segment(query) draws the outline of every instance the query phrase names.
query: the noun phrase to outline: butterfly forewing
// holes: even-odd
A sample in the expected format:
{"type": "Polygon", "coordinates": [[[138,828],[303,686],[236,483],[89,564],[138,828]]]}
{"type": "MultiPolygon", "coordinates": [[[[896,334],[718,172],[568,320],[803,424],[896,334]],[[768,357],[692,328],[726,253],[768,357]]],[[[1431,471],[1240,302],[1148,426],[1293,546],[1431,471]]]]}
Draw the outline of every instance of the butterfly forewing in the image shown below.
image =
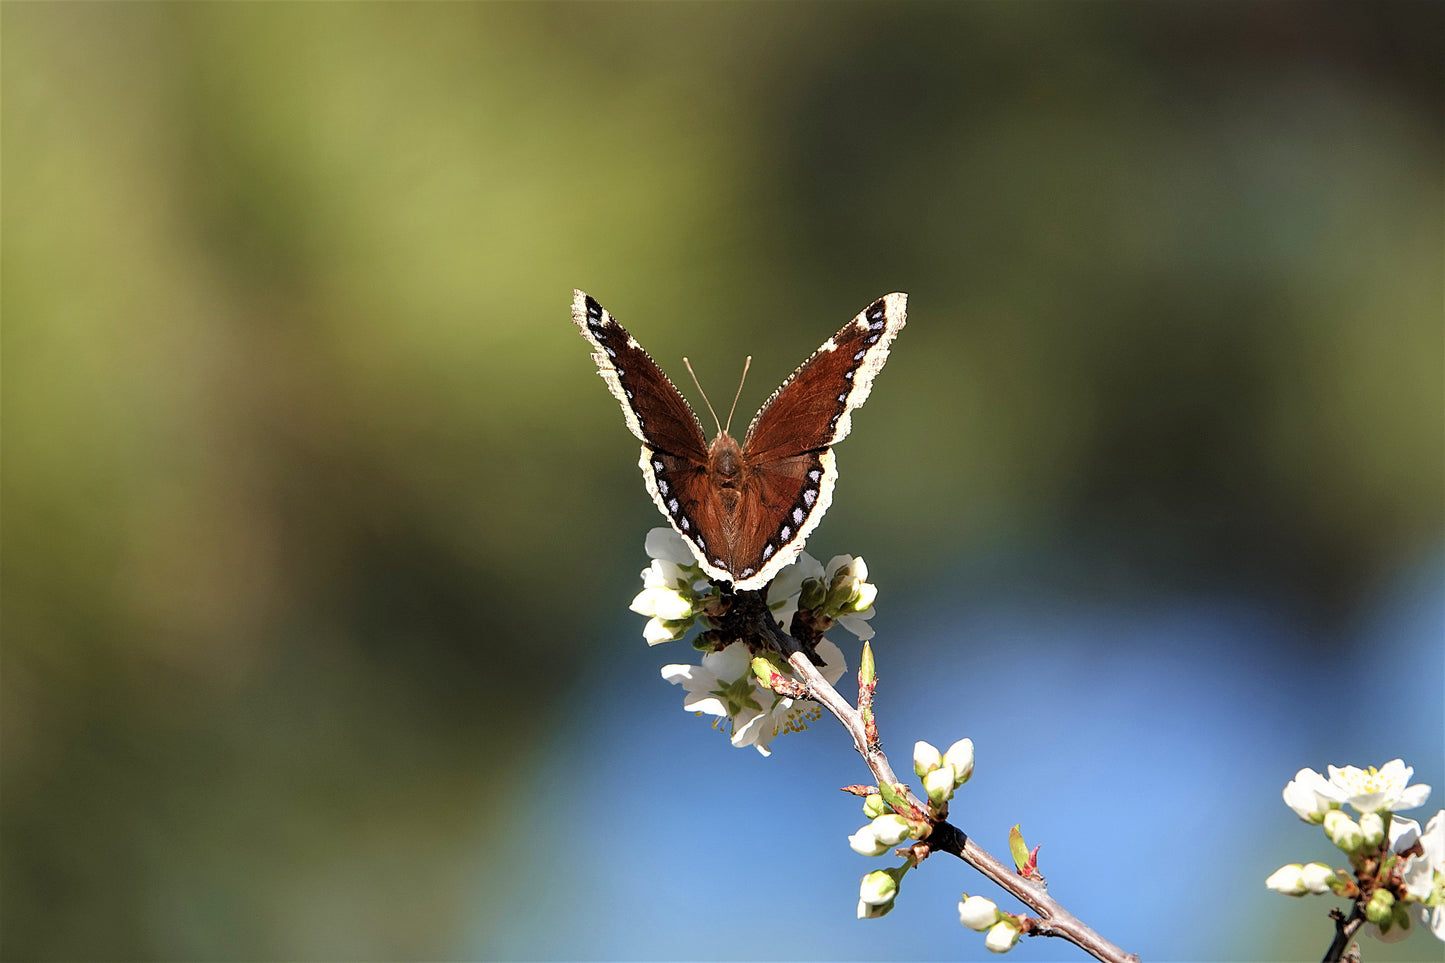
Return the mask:
{"type": "Polygon", "coordinates": [[[874,378],[886,360],[891,342],[906,323],[906,294],[894,293],[878,299],[828,340],[788,378],[760,410],[750,426],[743,448],[748,463],[759,465],[780,458],[829,447],[847,435],[851,427],[851,412],[867,400],[874,378]]]}
{"type": "Polygon", "coordinates": [[[707,442],[694,412],[668,378],[630,334],[593,299],[580,291],[574,291],[573,320],[594,348],[593,358],[601,376],[620,403],[629,429],[651,448],[701,464],[706,462],[707,442]]]}

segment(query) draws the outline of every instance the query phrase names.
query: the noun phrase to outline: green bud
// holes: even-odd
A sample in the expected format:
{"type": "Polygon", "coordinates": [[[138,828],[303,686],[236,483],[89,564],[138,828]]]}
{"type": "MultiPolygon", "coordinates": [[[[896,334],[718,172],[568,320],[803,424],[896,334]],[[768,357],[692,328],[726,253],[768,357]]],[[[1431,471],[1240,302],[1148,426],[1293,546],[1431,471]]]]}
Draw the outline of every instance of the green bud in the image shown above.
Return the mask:
{"type": "Polygon", "coordinates": [[[1018,870],[1022,870],[1029,862],[1030,854],[1021,832],[1020,825],[1016,823],[1009,833],[1009,842],[1010,852],[1018,870]]]}
{"type": "Polygon", "coordinates": [[[907,802],[899,788],[881,782],[878,788],[883,799],[893,811],[906,811],[909,807],[907,802]]]}
{"type": "Polygon", "coordinates": [[[1392,893],[1384,889],[1377,889],[1372,895],[1364,910],[1366,918],[1371,922],[1384,927],[1388,921],[1392,921],[1395,899],[1392,893]]]}
{"type": "Polygon", "coordinates": [[[868,818],[872,819],[885,814],[890,811],[882,796],[876,792],[866,797],[863,806],[863,812],[868,818]]]}
{"type": "Polygon", "coordinates": [[[857,593],[857,583],[853,578],[837,578],[827,593],[823,606],[823,611],[832,618],[838,614],[853,610],[849,604],[857,593]]]}
{"type": "Polygon", "coordinates": [[[859,675],[860,685],[869,685],[876,681],[876,671],[874,657],[869,643],[864,641],[860,660],[859,675]]]}

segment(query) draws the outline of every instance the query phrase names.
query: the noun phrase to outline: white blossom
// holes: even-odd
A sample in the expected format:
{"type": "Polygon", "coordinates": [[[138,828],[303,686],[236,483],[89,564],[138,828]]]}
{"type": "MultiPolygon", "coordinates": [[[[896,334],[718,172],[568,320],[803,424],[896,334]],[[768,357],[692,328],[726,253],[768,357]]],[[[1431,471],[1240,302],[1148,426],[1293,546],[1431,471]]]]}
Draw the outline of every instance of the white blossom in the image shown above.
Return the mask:
{"type": "Polygon", "coordinates": [[[974,767],[974,744],[970,738],[964,738],[954,743],[944,754],[944,764],[952,768],[955,774],[955,786],[961,786],[968,781],[972,774],[974,767]]]}
{"type": "Polygon", "coordinates": [[[915,773],[921,778],[943,765],[943,757],[939,750],[926,741],[917,741],[915,745],[913,755],[915,773]]]}
{"type": "MultiPolygon", "coordinates": [[[[778,734],[804,730],[809,722],[821,716],[821,706],[810,700],[796,700],[765,689],[753,678],[762,712],[746,722],[741,729],[735,729],[733,741],[735,746],[752,745],[764,756],[770,755],[770,743],[778,734]]],[[[818,671],[830,685],[836,683],[847,669],[846,659],[841,650],[825,637],[816,644],[814,651],[824,661],[818,671]]]]}
{"type": "Polygon", "coordinates": [[[738,732],[761,715],[763,710],[758,698],[759,691],[773,696],[758,686],[751,671],[751,656],[745,644],[737,641],[720,651],[704,654],[700,665],[673,664],[662,667],[662,677],[669,682],[683,685],[685,690],[684,710],[716,716],[730,721],[733,727],[733,745],[740,745],[738,732]]]}
{"type": "Polygon", "coordinates": [[[923,777],[923,785],[931,803],[938,806],[951,799],[957,784],[953,768],[946,763],[923,777]]]}
{"type": "Polygon", "coordinates": [[[869,919],[882,917],[892,910],[894,903],[890,901],[879,904],[872,904],[860,899],[857,908],[857,919],[869,919]]]}
{"type": "Polygon", "coordinates": [[[826,568],[824,581],[828,588],[824,614],[836,620],[842,627],[864,641],[870,640],[875,634],[868,622],[874,615],[873,602],[877,594],[877,586],[866,581],[868,573],[866,562],[860,557],[840,555],[830,560],[826,568]]]}
{"type": "Polygon", "coordinates": [[[862,879],[860,887],[860,902],[875,906],[892,902],[895,898],[898,891],[898,884],[893,873],[886,870],[876,870],[865,875],[862,879]]]}
{"type": "MultiPolygon", "coordinates": [[[[734,642],[721,651],[704,654],[700,665],[673,664],[662,667],[662,676],[666,681],[683,685],[686,690],[683,709],[717,717],[731,726],[731,742],[736,747],[751,746],[764,756],[771,755],[770,743],[779,734],[801,730],[820,715],[820,707],[810,700],[794,700],[764,688],[751,669],[752,656],[744,642],[734,642]]],[[[825,664],[818,670],[830,684],[836,682],[846,670],[846,659],[836,645],[825,639],[814,648],[825,664]]]]}
{"type": "Polygon", "coordinates": [[[1362,846],[1363,838],[1360,826],[1343,811],[1333,810],[1324,816],[1323,827],[1328,837],[1341,849],[1346,852],[1354,852],[1362,846]]]}
{"type": "Polygon", "coordinates": [[[1359,820],[1363,845],[1367,847],[1376,847],[1385,839],[1385,830],[1383,818],[1376,812],[1367,812],[1362,814],[1359,820]]]}
{"type": "Polygon", "coordinates": [[[661,526],[650,529],[645,539],[645,550],[650,558],[672,562],[682,565],[696,565],[696,557],[682,536],[670,527],[661,526]]]}
{"type": "Polygon", "coordinates": [[[641,574],[645,586],[630,604],[632,611],[650,617],[643,634],[650,646],[684,637],[700,614],[702,600],[714,591],[697,566],[689,548],[680,536],[668,527],[651,529],[646,539],[646,548],[653,561],[641,574]]]}
{"type": "Polygon", "coordinates": [[[783,568],[768,586],[767,599],[769,607],[785,631],[789,631],[793,617],[797,612],[804,581],[811,579],[821,581],[824,577],[824,569],[821,563],[804,550],[794,562],[783,568]]]}
{"type": "Polygon", "coordinates": [[[1396,852],[1412,848],[1418,842],[1424,853],[1406,857],[1402,870],[1402,880],[1409,898],[1420,904],[1420,916],[1422,921],[1437,939],[1445,940],[1445,811],[1438,811],[1429,821],[1423,834],[1413,820],[1397,817],[1391,822],[1405,822],[1414,824],[1403,833],[1394,848],[1396,852]]]}
{"type": "Polygon", "coordinates": [[[906,839],[911,838],[913,830],[907,820],[896,814],[885,814],[874,819],[870,824],[871,830],[876,838],[886,847],[896,846],[906,839]]]}
{"type": "Polygon", "coordinates": [[[1008,951],[1018,942],[1020,931],[1016,923],[1010,919],[997,921],[988,931],[985,940],[985,948],[994,953],[1003,953],[1008,951]]]}
{"type": "Polygon", "coordinates": [[[1335,792],[1328,782],[1320,773],[1305,767],[1286,786],[1283,792],[1284,801],[1302,820],[1317,824],[1323,820],[1325,814],[1340,805],[1335,792]]]}
{"type": "Polygon", "coordinates": [[[1347,803],[1360,812],[1398,811],[1416,808],[1424,803],[1430,792],[1430,787],[1424,784],[1408,785],[1414,768],[1406,766],[1402,759],[1394,759],[1378,769],[1372,767],[1363,770],[1353,766],[1341,768],[1329,766],[1329,784],[1335,799],[1342,803],[1347,803]]]}
{"type": "Polygon", "coordinates": [[[630,606],[631,610],[639,614],[671,621],[685,619],[693,613],[692,602],[674,589],[658,587],[646,588],[636,596],[630,606]]]}
{"type": "Polygon", "coordinates": [[[1265,885],[1271,890],[1285,895],[1296,896],[1304,896],[1307,891],[1302,882],[1302,865],[1297,863],[1284,865],[1266,878],[1265,885]]]}
{"type": "Polygon", "coordinates": [[[1333,870],[1325,864],[1314,862],[1303,866],[1300,875],[1300,884],[1305,891],[1314,894],[1322,894],[1329,891],[1329,883],[1336,878],[1333,870]]]}
{"type": "Polygon", "coordinates": [[[871,823],[862,827],[854,834],[848,837],[849,847],[861,855],[872,857],[879,856],[888,851],[890,844],[885,844],[878,840],[871,823]]]}
{"type": "Polygon", "coordinates": [[[970,929],[981,932],[991,928],[998,920],[998,912],[996,904],[991,900],[981,896],[974,895],[965,897],[959,904],[959,918],[962,925],[970,929]]]}

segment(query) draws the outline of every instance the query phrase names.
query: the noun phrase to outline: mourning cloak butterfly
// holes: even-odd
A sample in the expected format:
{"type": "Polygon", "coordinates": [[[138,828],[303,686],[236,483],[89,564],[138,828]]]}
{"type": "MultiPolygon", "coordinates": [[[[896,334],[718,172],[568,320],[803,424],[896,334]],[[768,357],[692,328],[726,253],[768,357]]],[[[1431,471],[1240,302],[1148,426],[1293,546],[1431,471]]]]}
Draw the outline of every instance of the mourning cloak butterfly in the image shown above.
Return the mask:
{"type": "Polygon", "coordinates": [[[837,472],[831,446],[849,434],[852,411],[862,405],[888,355],[890,343],[906,323],[906,294],[893,293],[877,300],[828,340],[779,387],[756,414],[741,445],[723,430],[708,444],[697,416],[665,374],[624,328],[589,295],[574,291],[573,320],[594,349],[593,357],[605,382],[621,404],[627,426],[642,442],[640,465],[648,492],[676,531],[681,534],[708,575],[746,591],[763,587],[800,554],[808,537],[830,505],[837,472]]]}

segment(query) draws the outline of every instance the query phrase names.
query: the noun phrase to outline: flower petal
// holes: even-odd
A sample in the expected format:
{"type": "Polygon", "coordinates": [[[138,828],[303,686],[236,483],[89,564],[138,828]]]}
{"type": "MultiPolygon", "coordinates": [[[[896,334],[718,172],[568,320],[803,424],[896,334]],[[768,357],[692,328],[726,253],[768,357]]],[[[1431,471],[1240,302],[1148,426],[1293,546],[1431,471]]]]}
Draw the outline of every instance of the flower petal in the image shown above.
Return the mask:
{"type": "Polygon", "coordinates": [[[682,536],[669,527],[660,526],[650,530],[646,536],[645,545],[646,552],[650,557],[678,563],[684,565],[696,564],[695,557],[682,536]]]}

